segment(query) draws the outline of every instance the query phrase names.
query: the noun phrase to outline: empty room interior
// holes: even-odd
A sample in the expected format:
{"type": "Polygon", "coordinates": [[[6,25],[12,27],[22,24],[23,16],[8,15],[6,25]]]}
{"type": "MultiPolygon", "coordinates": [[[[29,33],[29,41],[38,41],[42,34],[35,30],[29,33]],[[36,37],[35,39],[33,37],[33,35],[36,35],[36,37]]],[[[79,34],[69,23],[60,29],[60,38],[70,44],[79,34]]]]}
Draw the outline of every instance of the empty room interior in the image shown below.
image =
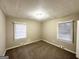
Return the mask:
{"type": "Polygon", "coordinates": [[[79,59],[79,0],[0,0],[0,59],[32,59],[79,59]]]}

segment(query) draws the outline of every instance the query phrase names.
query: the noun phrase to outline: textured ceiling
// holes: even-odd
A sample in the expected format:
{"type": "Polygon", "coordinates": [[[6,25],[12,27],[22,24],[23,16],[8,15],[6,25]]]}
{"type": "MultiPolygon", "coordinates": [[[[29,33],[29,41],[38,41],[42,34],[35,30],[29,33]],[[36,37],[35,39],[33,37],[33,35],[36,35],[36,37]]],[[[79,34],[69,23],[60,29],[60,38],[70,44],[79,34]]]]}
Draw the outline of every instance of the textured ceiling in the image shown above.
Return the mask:
{"type": "Polygon", "coordinates": [[[31,18],[32,20],[32,17],[28,15],[28,13],[38,9],[41,8],[42,8],[51,16],[49,18],[59,17],[71,14],[72,13],[74,13],[79,12],[79,0],[0,0],[0,7],[6,15],[15,17],[26,18],[31,18]]]}

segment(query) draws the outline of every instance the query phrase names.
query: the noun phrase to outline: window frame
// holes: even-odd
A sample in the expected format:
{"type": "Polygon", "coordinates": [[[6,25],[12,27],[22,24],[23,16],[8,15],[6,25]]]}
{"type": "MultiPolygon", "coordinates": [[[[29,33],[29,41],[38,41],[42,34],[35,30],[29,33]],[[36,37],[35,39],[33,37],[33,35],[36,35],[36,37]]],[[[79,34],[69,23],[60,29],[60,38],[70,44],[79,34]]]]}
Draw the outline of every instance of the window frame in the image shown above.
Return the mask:
{"type": "Polygon", "coordinates": [[[68,20],[70,21],[61,21],[57,23],[57,39],[65,43],[73,44],[74,42],[74,36],[73,38],[74,34],[74,24],[73,20],[68,20]],[[71,34],[70,32],[71,36],[70,34],[71,38],[72,39],[66,40],[59,37],[59,26],[58,28],[59,24],[63,24],[61,23],[71,23],[71,34]]]}
{"type": "Polygon", "coordinates": [[[27,30],[28,30],[27,25],[26,23],[20,22],[14,22],[13,25],[13,39],[16,40],[22,40],[27,39],[28,35],[28,31],[27,30]],[[25,24],[26,25],[26,37],[25,38],[21,38],[17,39],[15,37],[15,25],[18,24],[25,24]]]}

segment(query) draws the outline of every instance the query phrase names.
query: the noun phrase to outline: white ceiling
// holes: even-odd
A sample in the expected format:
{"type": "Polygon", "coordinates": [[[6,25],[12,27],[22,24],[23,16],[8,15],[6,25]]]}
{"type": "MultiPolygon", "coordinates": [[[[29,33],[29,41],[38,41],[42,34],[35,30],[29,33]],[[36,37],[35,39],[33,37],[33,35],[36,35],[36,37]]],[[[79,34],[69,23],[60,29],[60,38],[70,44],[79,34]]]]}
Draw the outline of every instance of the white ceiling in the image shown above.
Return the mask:
{"type": "Polygon", "coordinates": [[[71,14],[72,13],[74,13],[79,12],[79,0],[0,0],[0,6],[3,11],[6,15],[15,17],[26,18],[31,18],[32,20],[32,17],[28,15],[28,13],[36,10],[40,8],[42,8],[51,16],[49,18],[59,17],[71,14]]]}

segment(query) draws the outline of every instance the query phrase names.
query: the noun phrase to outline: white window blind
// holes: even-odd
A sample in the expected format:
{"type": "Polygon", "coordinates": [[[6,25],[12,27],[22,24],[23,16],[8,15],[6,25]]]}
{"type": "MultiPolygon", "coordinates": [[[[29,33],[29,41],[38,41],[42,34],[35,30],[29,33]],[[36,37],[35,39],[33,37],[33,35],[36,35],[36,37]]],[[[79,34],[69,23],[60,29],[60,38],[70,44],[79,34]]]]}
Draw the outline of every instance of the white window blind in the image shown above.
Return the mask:
{"type": "Polygon", "coordinates": [[[14,39],[20,39],[27,38],[27,25],[25,24],[19,23],[15,23],[14,26],[14,39]]]}
{"type": "Polygon", "coordinates": [[[73,43],[73,21],[72,20],[70,21],[59,22],[58,24],[57,37],[59,39],[62,41],[69,43],[73,43]]]}

